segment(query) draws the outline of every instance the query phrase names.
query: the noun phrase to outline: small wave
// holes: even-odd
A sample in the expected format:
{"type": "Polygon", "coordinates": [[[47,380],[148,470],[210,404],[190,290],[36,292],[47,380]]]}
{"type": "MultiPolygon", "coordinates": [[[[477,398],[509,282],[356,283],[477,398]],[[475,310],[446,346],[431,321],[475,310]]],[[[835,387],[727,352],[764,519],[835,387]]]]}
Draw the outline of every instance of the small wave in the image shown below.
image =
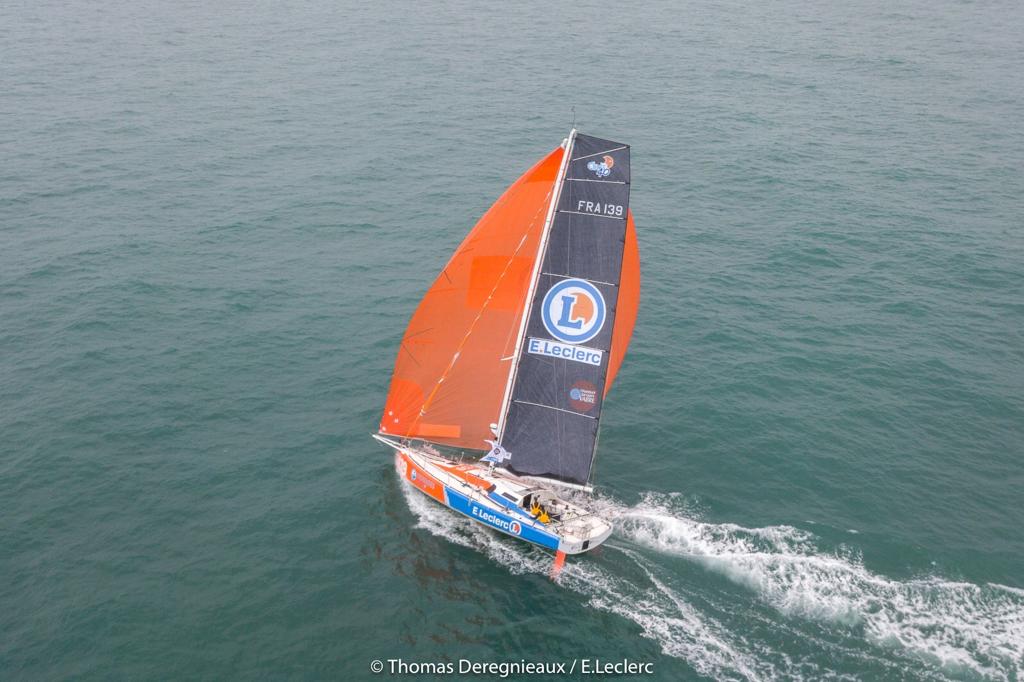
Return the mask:
{"type": "Polygon", "coordinates": [[[856,554],[826,553],[816,548],[812,534],[786,525],[750,529],[733,524],[715,524],[694,520],[671,496],[648,494],[637,505],[627,506],[606,498],[601,503],[602,511],[615,521],[618,535],[649,549],[693,560],[747,588],[786,615],[862,628],[866,639],[876,645],[895,649],[938,665],[952,673],[971,672],[980,676],[1013,679],[1024,676],[1024,590],[993,584],[979,585],[930,577],[901,581],[870,573],[856,554]]]}
{"type": "Polygon", "coordinates": [[[1024,589],[1007,586],[996,583],[988,583],[989,586],[995,589],[1002,590],[1009,593],[1024,597],[1024,589]]]}

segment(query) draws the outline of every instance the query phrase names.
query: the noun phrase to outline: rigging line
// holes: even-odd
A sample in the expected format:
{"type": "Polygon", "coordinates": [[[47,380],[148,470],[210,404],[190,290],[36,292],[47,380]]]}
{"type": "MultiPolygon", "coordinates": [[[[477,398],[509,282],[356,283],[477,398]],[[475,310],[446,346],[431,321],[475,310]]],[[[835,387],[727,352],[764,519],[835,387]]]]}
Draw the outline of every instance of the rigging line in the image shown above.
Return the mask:
{"type": "MultiPolygon", "coordinates": [[[[509,327],[508,333],[506,335],[506,339],[502,347],[504,350],[509,348],[509,343],[513,340],[514,332],[518,327],[519,318],[517,317],[509,327]]],[[[499,361],[502,362],[513,359],[515,357],[514,348],[514,342],[513,345],[513,350],[512,354],[504,357],[501,357],[499,361]]]]}
{"type": "Polygon", "coordinates": [[[572,161],[576,161],[592,157],[606,154],[628,148],[628,145],[623,145],[618,147],[595,153],[588,155],[577,157],[572,159],[572,161]]]}
{"type": "MultiPolygon", "coordinates": [[[[510,268],[512,263],[524,244],[542,209],[538,209],[512,255],[507,261],[505,266],[463,338],[460,342],[447,367],[440,377],[409,428],[408,433],[413,433],[419,421],[431,404],[438,391],[457,361],[466,343],[493,297],[498,287],[510,268]]],[[[553,189],[545,196],[542,208],[545,207],[553,189]]]]}
{"type": "Polygon", "coordinates": [[[427,328],[412,334],[407,334],[402,341],[410,339],[428,332],[433,330],[433,327],[429,327],[427,328]]]}
{"type": "Polygon", "coordinates": [[[415,355],[408,349],[403,340],[400,344],[400,348],[409,354],[410,358],[415,362],[417,366],[421,365],[415,357],[415,355]]]}

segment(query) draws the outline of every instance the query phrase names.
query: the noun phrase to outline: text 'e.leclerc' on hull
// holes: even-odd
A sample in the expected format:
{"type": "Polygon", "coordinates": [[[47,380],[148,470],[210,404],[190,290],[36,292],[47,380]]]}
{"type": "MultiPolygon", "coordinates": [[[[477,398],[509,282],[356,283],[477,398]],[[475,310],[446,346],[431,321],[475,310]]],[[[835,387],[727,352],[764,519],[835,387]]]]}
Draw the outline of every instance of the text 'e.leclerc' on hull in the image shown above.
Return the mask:
{"type": "Polygon", "coordinates": [[[637,240],[630,205],[630,149],[628,145],[573,132],[515,181],[477,223],[452,256],[417,307],[401,341],[376,440],[394,449],[397,472],[407,484],[475,522],[556,552],[558,567],[566,554],[583,553],[603,543],[612,532],[612,523],[586,507],[591,484],[602,406],[628,348],[638,309],[640,277],[637,240]]]}

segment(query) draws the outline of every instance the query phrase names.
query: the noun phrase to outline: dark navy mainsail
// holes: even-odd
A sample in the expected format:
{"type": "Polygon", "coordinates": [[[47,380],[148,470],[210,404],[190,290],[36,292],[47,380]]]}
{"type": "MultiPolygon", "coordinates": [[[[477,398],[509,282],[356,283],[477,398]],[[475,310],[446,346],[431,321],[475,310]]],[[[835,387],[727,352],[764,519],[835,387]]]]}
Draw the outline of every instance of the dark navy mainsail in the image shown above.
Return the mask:
{"type": "Polygon", "coordinates": [[[558,190],[557,201],[544,250],[513,375],[510,394],[499,438],[509,457],[502,465],[516,473],[549,477],[584,485],[591,477],[618,299],[629,204],[630,178],[630,151],[627,145],[577,133],[568,143],[569,159],[558,190]]]}

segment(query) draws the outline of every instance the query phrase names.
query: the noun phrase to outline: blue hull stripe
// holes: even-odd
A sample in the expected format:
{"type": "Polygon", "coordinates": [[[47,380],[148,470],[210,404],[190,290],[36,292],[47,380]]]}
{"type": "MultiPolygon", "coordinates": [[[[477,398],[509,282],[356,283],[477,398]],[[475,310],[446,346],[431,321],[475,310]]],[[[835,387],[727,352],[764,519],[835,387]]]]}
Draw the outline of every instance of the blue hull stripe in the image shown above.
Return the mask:
{"type": "Polygon", "coordinates": [[[559,543],[558,537],[533,527],[525,519],[521,520],[512,516],[481,505],[462,494],[446,486],[445,490],[449,506],[453,509],[476,521],[510,535],[552,550],[557,550],[559,543]]]}

